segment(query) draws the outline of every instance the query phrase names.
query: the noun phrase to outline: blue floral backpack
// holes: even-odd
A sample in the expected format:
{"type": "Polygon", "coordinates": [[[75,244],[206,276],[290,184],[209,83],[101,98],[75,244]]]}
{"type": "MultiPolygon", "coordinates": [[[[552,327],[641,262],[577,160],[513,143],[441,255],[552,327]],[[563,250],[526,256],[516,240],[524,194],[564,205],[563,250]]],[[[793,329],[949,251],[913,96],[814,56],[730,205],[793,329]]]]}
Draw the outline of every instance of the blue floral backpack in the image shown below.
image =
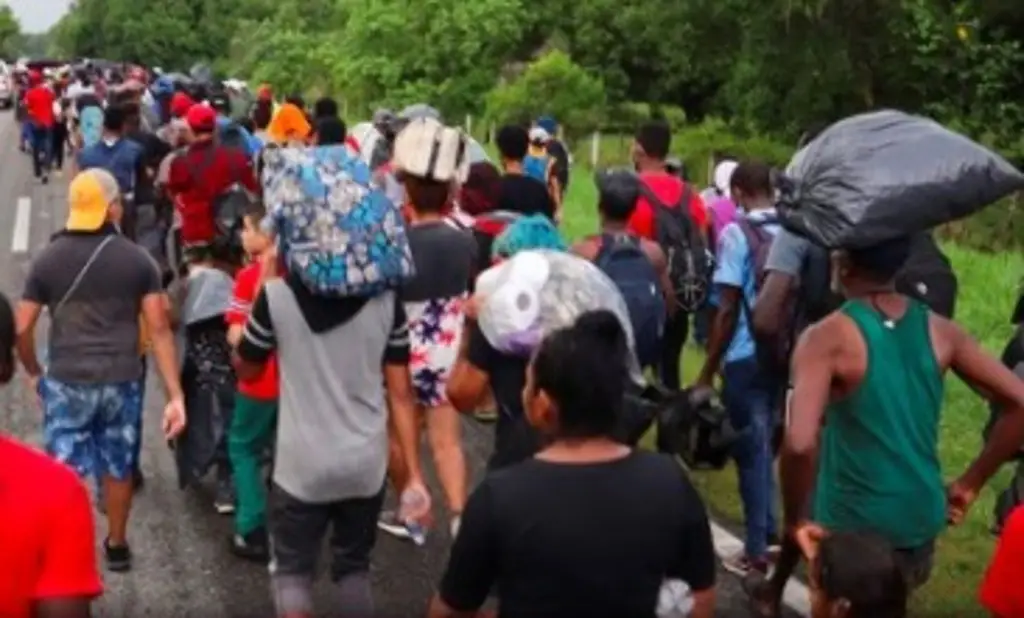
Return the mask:
{"type": "Polygon", "coordinates": [[[373,179],[369,167],[360,159],[351,155],[344,145],[330,146],[270,149],[263,153],[264,166],[262,176],[265,205],[289,271],[296,276],[315,294],[328,297],[372,296],[400,285],[413,275],[413,261],[400,209],[387,198],[382,188],[373,179]]]}

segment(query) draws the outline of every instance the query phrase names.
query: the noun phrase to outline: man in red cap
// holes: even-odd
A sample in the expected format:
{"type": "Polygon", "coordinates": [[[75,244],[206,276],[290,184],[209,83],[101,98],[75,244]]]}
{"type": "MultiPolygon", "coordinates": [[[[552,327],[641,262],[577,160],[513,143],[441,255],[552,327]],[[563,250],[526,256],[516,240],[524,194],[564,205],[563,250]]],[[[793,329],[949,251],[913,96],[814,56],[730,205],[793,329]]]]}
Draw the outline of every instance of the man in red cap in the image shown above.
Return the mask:
{"type": "Polygon", "coordinates": [[[52,146],[52,132],[57,119],[54,110],[55,94],[43,81],[40,71],[32,70],[29,74],[29,88],[25,95],[24,100],[32,152],[34,174],[36,179],[40,179],[44,184],[48,182],[48,174],[51,166],[52,146]]]}
{"type": "Polygon", "coordinates": [[[192,136],[192,141],[185,151],[171,161],[166,188],[174,200],[181,219],[181,240],[185,248],[209,246],[216,234],[213,209],[213,202],[238,183],[253,194],[258,193],[258,184],[249,159],[241,151],[221,146],[215,142],[217,115],[213,108],[204,104],[195,104],[188,110],[185,119],[192,136]]]}

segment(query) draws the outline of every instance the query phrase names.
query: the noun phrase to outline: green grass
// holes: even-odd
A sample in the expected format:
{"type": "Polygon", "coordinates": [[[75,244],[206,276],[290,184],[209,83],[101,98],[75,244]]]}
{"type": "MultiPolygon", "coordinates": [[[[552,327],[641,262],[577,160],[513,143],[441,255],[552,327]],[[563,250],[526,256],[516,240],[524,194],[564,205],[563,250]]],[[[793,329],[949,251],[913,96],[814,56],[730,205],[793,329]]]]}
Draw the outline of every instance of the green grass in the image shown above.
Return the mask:
{"type": "MultiPolygon", "coordinates": [[[[939,540],[936,566],[930,583],[914,596],[914,615],[963,617],[979,615],[976,591],[992,551],[994,539],[989,532],[994,497],[1007,483],[1010,477],[1008,466],[987,487],[963,524],[946,532],[939,540]]],[[[1012,330],[1009,320],[1020,276],[1024,271],[1024,257],[1017,253],[985,254],[948,244],[943,247],[953,263],[960,285],[956,318],[992,353],[999,354],[1012,330]]],[[[946,477],[952,479],[959,475],[979,452],[981,430],[988,416],[987,405],[954,376],[947,379],[940,442],[940,454],[946,477]]],[[[596,191],[590,178],[580,171],[569,188],[566,200],[564,230],[570,239],[597,231],[596,191]]],[[[728,521],[741,522],[741,512],[735,471],[729,467],[719,472],[701,472],[693,474],[695,483],[713,511],[728,521]]],[[[688,346],[684,352],[683,373],[687,383],[693,379],[703,361],[701,352],[688,346]]]]}

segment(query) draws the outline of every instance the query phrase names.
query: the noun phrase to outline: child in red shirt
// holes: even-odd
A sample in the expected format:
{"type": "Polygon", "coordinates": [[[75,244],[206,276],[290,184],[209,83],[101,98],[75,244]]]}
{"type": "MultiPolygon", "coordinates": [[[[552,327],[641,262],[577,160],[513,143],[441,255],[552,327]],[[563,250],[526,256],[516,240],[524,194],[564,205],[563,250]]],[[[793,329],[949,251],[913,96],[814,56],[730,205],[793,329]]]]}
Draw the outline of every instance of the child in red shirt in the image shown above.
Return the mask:
{"type": "Polygon", "coordinates": [[[1016,618],[1024,616],[1024,590],[1020,585],[1024,578],[1024,508],[1018,506],[1011,512],[1006,521],[992,561],[987,571],[980,590],[980,603],[996,618],[1016,618]]]}
{"type": "MultiPolygon", "coordinates": [[[[263,458],[270,444],[276,424],[278,392],[278,376],[276,360],[271,356],[260,376],[253,380],[238,380],[234,414],[228,436],[229,453],[235,477],[237,501],[232,549],[237,556],[250,560],[265,561],[268,555],[266,524],[266,486],[262,471],[263,458]]],[[[234,347],[241,340],[250,312],[264,281],[276,275],[276,254],[272,239],[259,229],[259,225],[265,213],[261,205],[255,205],[244,217],[242,243],[251,263],[237,273],[231,306],[226,316],[229,343],[234,347]]]]}

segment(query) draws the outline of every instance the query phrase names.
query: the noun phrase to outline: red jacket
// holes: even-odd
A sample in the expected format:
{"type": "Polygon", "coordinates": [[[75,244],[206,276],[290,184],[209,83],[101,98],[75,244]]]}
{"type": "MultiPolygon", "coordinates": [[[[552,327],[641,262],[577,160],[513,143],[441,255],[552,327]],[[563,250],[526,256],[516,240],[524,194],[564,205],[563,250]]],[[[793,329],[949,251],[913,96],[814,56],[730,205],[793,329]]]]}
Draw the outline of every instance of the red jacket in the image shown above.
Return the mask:
{"type": "Polygon", "coordinates": [[[208,243],[213,240],[216,230],[211,204],[215,198],[238,182],[254,194],[260,192],[256,177],[248,158],[239,150],[221,147],[207,141],[193,144],[187,150],[172,161],[169,172],[167,188],[174,200],[181,219],[182,242],[186,245],[208,243]]]}

